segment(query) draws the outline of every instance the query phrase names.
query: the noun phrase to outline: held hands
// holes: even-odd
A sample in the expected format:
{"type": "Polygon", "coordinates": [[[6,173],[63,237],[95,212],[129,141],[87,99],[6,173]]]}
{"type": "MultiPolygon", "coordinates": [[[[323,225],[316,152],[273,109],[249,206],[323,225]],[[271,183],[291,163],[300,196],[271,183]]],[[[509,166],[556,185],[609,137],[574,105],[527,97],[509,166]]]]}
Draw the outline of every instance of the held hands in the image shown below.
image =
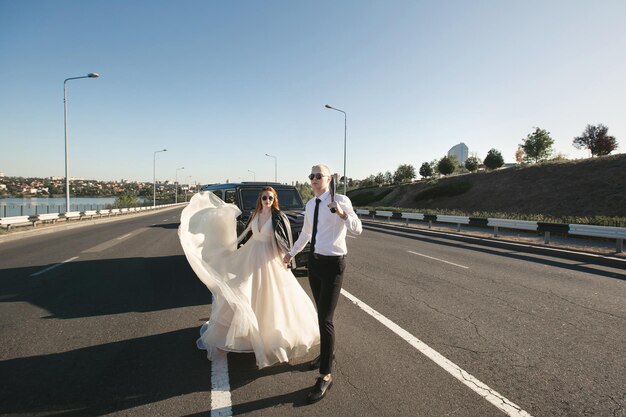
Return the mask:
{"type": "Polygon", "coordinates": [[[283,258],[283,263],[287,264],[291,261],[292,257],[291,255],[287,253],[283,258]]]}

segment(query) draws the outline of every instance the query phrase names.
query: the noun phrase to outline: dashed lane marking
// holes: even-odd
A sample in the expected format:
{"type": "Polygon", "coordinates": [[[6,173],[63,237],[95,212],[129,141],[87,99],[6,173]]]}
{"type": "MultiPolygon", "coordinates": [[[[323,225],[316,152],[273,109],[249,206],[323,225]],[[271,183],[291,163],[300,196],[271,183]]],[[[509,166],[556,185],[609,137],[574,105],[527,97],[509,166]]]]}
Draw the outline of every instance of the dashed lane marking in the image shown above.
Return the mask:
{"type": "Polygon", "coordinates": [[[211,395],[211,417],[223,417],[232,416],[232,406],[229,379],[227,353],[218,350],[214,355],[213,361],[211,363],[211,384],[212,388],[211,395]]]}
{"type": "Polygon", "coordinates": [[[469,267],[467,266],[457,264],[447,261],[430,256],[412,251],[406,251],[413,254],[431,259],[449,264],[455,266],[462,268],[469,269],[469,267]]]}
{"type": "Polygon", "coordinates": [[[92,253],[101,252],[114,246],[120,243],[125,239],[131,236],[135,237],[135,236],[148,230],[147,228],[142,228],[105,242],[99,244],[90,248],[83,250],[82,253],[92,253]]]}
{"type": "Polygon", "coordinates": [[[49,267],[37,272],[30,275],[30,277],[32,277],[37,276],[56,268],[64,264],[72,261],[78,258],[78,256],[75,256],[59,263],[53,265],[49,267]]]}

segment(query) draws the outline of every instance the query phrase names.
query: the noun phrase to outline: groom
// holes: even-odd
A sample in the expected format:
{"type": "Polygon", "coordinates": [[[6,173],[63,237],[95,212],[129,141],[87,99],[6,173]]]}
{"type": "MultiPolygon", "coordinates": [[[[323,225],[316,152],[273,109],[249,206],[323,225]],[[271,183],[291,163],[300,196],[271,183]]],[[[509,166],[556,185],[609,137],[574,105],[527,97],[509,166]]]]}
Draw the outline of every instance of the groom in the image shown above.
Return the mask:
{"type": "Polygon", "coordinates": [[[310,364],[313,370],[319,367],[320,375],[308,397],[310,403],[322,400],[333,383],[331,372],[335,349],[335,339],[333,317],[341,289],[346,262],[346,232],[350,231],[354,236],[362,233],[361,221],[354,212],[350,199],[343,195],[336,195],[332,202],[329,186],[331,176],[330,169],[325,165],[313,165],[309,178],[315,197],[307,202],[305,210],[304,224],[300,235],[290,252],[282,260],[287,263],[311,241],[308,265],[309,281],[317,309],[321,341],[320,356],[310,364]]]}

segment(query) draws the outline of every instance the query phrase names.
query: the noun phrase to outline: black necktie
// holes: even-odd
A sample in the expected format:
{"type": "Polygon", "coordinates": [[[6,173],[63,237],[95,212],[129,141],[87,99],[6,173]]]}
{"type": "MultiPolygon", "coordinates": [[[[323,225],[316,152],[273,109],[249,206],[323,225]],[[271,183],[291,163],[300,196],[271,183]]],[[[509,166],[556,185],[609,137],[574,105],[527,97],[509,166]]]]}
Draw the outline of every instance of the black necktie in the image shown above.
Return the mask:
{"type": "Polygon", "coordinates": [[[319,209],[319,205],[321,201],[319,198],[316,198],[316,204],[314,212],[313,225],[312,231],[311,246],[311,253],[314,253],[316,240],[317,227],[318,221],[319,209]]]}

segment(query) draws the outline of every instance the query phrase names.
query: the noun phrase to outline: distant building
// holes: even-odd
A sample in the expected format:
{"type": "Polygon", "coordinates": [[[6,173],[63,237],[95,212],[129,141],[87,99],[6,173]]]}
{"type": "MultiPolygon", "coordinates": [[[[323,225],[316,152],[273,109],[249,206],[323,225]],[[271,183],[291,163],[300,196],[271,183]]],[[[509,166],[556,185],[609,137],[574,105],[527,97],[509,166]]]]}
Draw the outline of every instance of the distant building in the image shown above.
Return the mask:
{"type": "Polygon", "coordinates": [[[5,177],[5,176],[4,172],[0,172],[0,177],[5,177]]]}
{"type": "Polygon", "coordinates": [[[468,147],[463,143],[461,141],[461,143],[454,146],[448,151],[448,157],[452,158],[452,157],[456,158],[458,162],[462,165],[464,164],[469,155],[468,151],[468,147]]]}

